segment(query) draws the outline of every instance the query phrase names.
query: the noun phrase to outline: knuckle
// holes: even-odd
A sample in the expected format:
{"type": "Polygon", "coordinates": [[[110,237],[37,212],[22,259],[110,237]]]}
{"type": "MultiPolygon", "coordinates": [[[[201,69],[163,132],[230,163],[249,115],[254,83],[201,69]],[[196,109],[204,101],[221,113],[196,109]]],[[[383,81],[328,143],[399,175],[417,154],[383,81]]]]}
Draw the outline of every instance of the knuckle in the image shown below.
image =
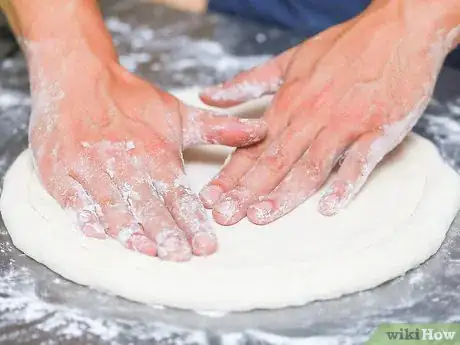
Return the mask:
{"type": "Polygon", "coordinates": [[[72,208],[76,208],[78,204],[82,202],[81,197],[76,189],[72,188],[65,188],[65,187],[61,190],[62,196],[62,203],[64,207],[72,208]]]}
{"type": "Polygon", "coordinates": [[[106,209],[108,211],[116,212],[120,212],[124,209],[123,208],[119,201],[114,198],[113,197],[113,196],[109,194],[104,193],[99,196],[99,204],[100,204],[102,208],[106,209]]]}
{"type": "Polygon", "coordinates": [[[289,153],[283,145],[277,144],[273,144],[266,152],[263,158],[262,164],[269,170],[275,173],[279,173],[280,171],[284,171],[289,164],[290,159],[289,158],[289,153]]]}
{"type": "Polygon", "coordinates": [[[233,155],[234,159],[240,159],[245,160],[251,162],[255,162],[260,156],[262,150],[262,146],[256,145],[256,146],[249,148],[245,149],[241,149],[239,150],[233,155]]]}
{"type": "Polygon", "coordinates": [[[261,164],[266,169],[273,174],[277,175],[285,171],[287,167],[288,166],[286,156],[285,158],[282,154],[278,154],[273,156],[265,157],[261,164]]]}
{"type": "Polygon", "coordinates": [[[109,226],[107,229],[107,235],[115,239],[116,239],[120,231],[119,230],[117,227],[109,226]]]}
{"type": "Polygon", "coordinates": [[[160,135],[154,135],[149,141],[144,143],[144,150],[149,154],[156,157],[161,157],[166,155],[170,152],[173,152],[176,148],[177,145],[172,141],[165,137],[160,135]]]}
{"type": "Polygon", "coordinates": [[[176,214],[184,215],[189,214],[195,214],[201,210],[199,206],[201,205],[198,196],[196,195],[187,188],[181,187],[174,191],[173,193],[171,205],[172,212],[176,214]]]}
{"type": "Polygon", "coordinates": [[[286,143],[287,142],[297,139],[301,136],[301,130],[299,130],[299,126],[300,128],[304,127],[303,123],[297,120],[294,120],[290,122],[290,124],[285,130],[283,134],[283,139],[286,143]]]}
{"type": "Polygon", "coordinates": [[[303,166],[304,165],[305,172],[308,178],[312,181],[318,183],[322,180],[323,174],[320,162],[314,159],[310,158],[309,158],[304,162],[303,166]]]}
{"type": "Polygon", "coordinates": [[[145,202],[137,202],[133,203],[133,214],[136,218],[144,220],[149,220],[155,218],[157,214],[156,210],[156,206],[158,206],[152,199],[148,200],[143,201],[145,202]]]}
{"type": "Polygon", "coordinates": [[[364,154],[359,151],[357,151],[352,153],[350,157],[353,162],[353,164],[356,168],[360,175],[364,175],[366,172],[368,165],[368,154],[364,154]]]}
{"type": "Polygon", "coordinates": [[[84,180],[85,182],[89,181],[94,172],[96,168],[96,162],[93,156],[89,154],[79,154],[74,157],[65,157],[63,164],[66,168],[69,175],[78,179],[84,180]]]}
{"type": "Polygon", "coordinates": [[[291,96],[295,96],[298,92],[300,85],[299,80],[295,77],[293,77],[291,81],[287,83],[285,83],[279,91],[280,96],[279,97],[281,98],[292,99],[291,96]]]}
{"type": "Polygon", "coordinates": [[[222,188],[225,191],[238,183],[240,177],[234,174],[230,171],[223,171],[213,180],[212,185],[218,186],[222,188]]]}

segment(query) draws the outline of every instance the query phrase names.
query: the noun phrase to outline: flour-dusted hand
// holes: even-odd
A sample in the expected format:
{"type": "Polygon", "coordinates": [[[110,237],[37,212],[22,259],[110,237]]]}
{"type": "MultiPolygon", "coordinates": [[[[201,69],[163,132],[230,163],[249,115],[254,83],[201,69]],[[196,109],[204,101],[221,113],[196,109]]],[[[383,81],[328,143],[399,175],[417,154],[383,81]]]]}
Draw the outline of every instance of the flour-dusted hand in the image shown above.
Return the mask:
{"type": "Polygon", "coordinates": [[[185,177],[182,151],[190,145],[205,143],[238,146],[250,145],[262,139],[266,134],[265,122],[258,120],[247,121],[213,114],[203,110],[187,107],[174,97],[130,73],[118,64],[118,57],[95,0],[46,0],[14,0],[0,3],[21,45],[28,63],[32,96],[32,112],[29,130],[29,140],[38,174],[45,188],[67,212],[77,226],[88,236],[99,238],[113,237],[129,249],[168,260],[183,261],[190,259],[192,255],[209,255],[216,251],[218,244],[199,197],[192,192],[185,177]]]}
{"type": "Polygon", "coordinates": [[[325,215],[334,215],[353,199],[381,159],[402,141],[422,114],[430,99],[442,62],[457,38],[459,31],[455,26],[460,24],[458,5],[447,6],[445,2],[433,1],[420,2],[414,1],[377,1],[357,18],[322,33],[263,65],[240,75],[223,85],[202,92],[202,99],[208,104],[221,107],[231,106],[265,94],[277,92],[271,105],[264,115],[269,127],[268,136],[262,142],[247,148],[237,149],[220,173],[201,193],[205,205],[212,208],[216,221],[225,225],[236,223],[246,215],[255,224],[266,224],[284,215],[306,200],[323,185],[337,164],[340,168],[319,204],[319,211],[325,215]]]}
{"type": "Polygon", "coordinates": [[[189,145],[205,143],[239,146],[249,145],[262,139],[267,134],[263,120],[247,121],[216,115],[203,110],[187,107],[174,97],[130,73],[119,65],[117,55],[95,0],[80,1],[42,0],[14,0],[0,3],[24,51],[29,68],[32,97],[32,112],[30,124],[29,139],[37,171],[44,186],[67,212],[77,226],[88,236],[99,238],[113,237],[129,249],[168,260],[185,261],[193,255],[210,255],[217,249],[217,241],[200,200],[189,187],[184,171],[182,152],[189,145]]]}
{"type": "MultiPolygon", "coordinates": [[[[88,54],[76,51],[61,57],[58,63],[46,55],[46,43],[30,43],[28,47],[32,85],[33,109],[30,127],[30,143],[41,180],[47,189],[69,214],[86,235],[101,238],[109,235],[130,249],[164,259],[180,261],[189,259],[193,255],[210,255],[217,249],[217,241],[199,197],[192,192],[185,177],[182,150],[189,146],[202,143],[244,146],[259,141],[267,131],[262,120],[247,121],[219,115],[186,106],[169,94],[132,75],[114,61],[101,61],[88,54]]],[[[55,53],[59,48],[53,43],[51,52],[55,53]]]]}

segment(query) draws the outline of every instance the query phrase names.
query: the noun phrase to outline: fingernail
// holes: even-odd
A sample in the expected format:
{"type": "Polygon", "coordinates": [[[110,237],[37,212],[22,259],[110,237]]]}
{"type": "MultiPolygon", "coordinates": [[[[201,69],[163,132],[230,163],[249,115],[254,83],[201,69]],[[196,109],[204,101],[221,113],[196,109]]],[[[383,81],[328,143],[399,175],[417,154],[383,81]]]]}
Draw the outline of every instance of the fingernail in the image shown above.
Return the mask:
{"type": "Polygon", "coordinates": [[[82,230],[85,236],[93,238],[102,239],[106,238],[106,236],[105,229],[98,223],[89,223],[85,224],[82,230]]]}
{"type": "Polygon", "coordinates": [[[79,212],[78,217],[78,221],[82,224],[88,223],[89,222],[95,220],[95,216],[92,211],[87,210],[83,210],[79,212]]]}
{"type": "Polygon", "coordinates": [[[143,236],[134,236],[132,239],[132,246],[134,250],[149,256],[156,256],[156,245],[150,240],[146,237],[142,235],[143,236]]]}
{"type": "Polygon", "coordinates": [[[322,214],[326,216],[332,216],[338,213],[339,211],[347,206],[352,198],[353,194],[353,186],[350,182],[346,181],[337,181],[330,185],[327,189],[320,200],[318,207],[318,211],[322,214]]]}
{"type": "Polygon", "coordinates": [[[205,207],[210,208],[219,200],[221,195],[222,195],[223,191],[219,186],[211,185],[206,187],[200,192],[200,196],[205,207]]]}
{"type": "Polygon", "coordinates": [[[250,206],[250,209],[256,219],[262,221],[266,220],[272,211],[274,206],[272,202],[268,200],[250,206]]]}
{"type": "Polygon", "coordinates": [[[203,232],[195,235],[192,240],[192,245],[193,253],[200,256],[213,254],[217,249],[217,239],[214,233],[203,232]]]}
{"type": "Polygon", "coordinates": [[[228,199],[218,204],[214,207],[214,212],[218,213],[220,215],[220,219],[223,224],[224,225],[228,225],[233,217],[236,213],[238,209],[238,206],[236,201],[232,199],[228,199]]]}
{"type": "Polygon", "coordinates": [[[176,261],[188,261],[191,257],[191,251],[189,245],[185,236],[176,230],[162,230],[156,237],[157,251],[158,257],[165,260],[176,261]]]}
{"type": "Polygon", "coordinates": [[[337,212],[338,205],[340,201],[338,196],[335,194],[335,190],[331,185],[326,191],[322,197],[319,202],[318,209],[318,210],[322,215],[327,216],[332,216],[336,214],[337,212]]]}
{"type": "Polygon", "coordinates": [[[221,83],[216,85],[208,87],[201,91],[201,94],[207,96],[211,98],[213,98],[215,97],[215,93],[220,91],[223,87],[223,83],[221,83]]]}
{"type": "Polygon", "coordinates": [[[119,242],[125,246],[128,246],[129,242],[131,239],[133,235],[142,234],[142,230],[139,224],[135,223],[132,224],[121,229],[118,234],[116,238],[119,242]]]}

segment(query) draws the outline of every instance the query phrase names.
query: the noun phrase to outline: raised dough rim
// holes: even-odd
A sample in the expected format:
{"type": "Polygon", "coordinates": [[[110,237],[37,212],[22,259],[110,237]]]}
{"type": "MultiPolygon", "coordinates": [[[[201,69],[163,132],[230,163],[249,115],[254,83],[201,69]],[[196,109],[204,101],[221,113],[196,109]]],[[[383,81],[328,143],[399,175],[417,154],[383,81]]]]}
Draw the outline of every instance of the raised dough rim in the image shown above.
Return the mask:
{"type": "MultiPolygon", "coordinates": [[[[327,279],[327,284],[334,284],[334,279],[343,282],[344,278],[351,283],[347,288],[339,291],[331,291],[327,296],[315,294],[305,298],[295,298],[295,292],[299,287],[286,286],[287,281],[282,282],[277,288],[277,293],[271,295],[270,301],[265,300],[255,302],[257,298],[250,298],[247,294],[234,296],[229,295],[214,299],[213,307],[205,309],[222,311],[231,310],[244,310],[260,308],[280,308],[278,307],[301,305],[313,300],[333,298],[348,293],[360,290],[371,288],[378,285],[403,273],[427,259],[436,252],[443,241],[449,225],[458,207],[459,197],[458,193],[459,177],[446,165],[443,162],[435,172],[440,175],[439,171],[448,169],[451,177],[436,180],[436,186],[432,183],[427,183],[427,188],[436,189],[438,194],[440,189],[445,189],[446,194],[443,201],[448,205],[447,199],[452,199],[452,208],[445,207],[441,210],[446,214],[445,229],[447,230],[441,233],[430,241],[421,241],[420,247],[417,247],[417,254],[409,257],[403,255],[399,257],[406,259],[404,262],[399,261],[390,278],[377,280],[376,270],[372,271],[365,270],[363,277],[361,281],[353,278],[347,275],[344,269],[345,265],[340,265],[340,274],[334,275],[330,275],[327,279]],[[285,294],[280,301],[281,292],[282,290],[285,294]],[[452,182],[458,183],[455,189],[452,182]],[[247,304],[248,301],[252,303],[249,308],[247,304]],[[355,284],[351,284],[354,280],[355,284]],[[287,293],[290,291],[294,293],[287,293]]],[[[180,308],[191,309],[203,309],[200,305],[199,299],[185,299],[166,297],[162,298],[154,295],[155,299],[150,298],[147,302],[153,304],[164,304],[180,308]]],[[[27,252],[36,260],[45,262],[50,268],[55,269],[53,262],[46,262],[53,260],[40,259],[41,255],[38,247],[30,246],[24,241],[25,237],[20,234],[13,232],[11,236],[15,245],[27,252]]],[[[417,227],[415,223],[412,227],[420,229],[419,231],[414,231],[410,237],[422,236],[423,233],[435,233],[437,232],[428,230],[439,225],[434,223],[434,216],[428,220],[418,221],[421,225],[417,227]]],[[[14,191],[12,186],[5,185],[0,204],[2,213],[8,213],[9,209],[14,206],[6,201],[20,191],[14,191]]],[[[422,202],[414,215],[415,220],[417,215],[425,212],[424,209],[429,209],[439,203],[436,198],[422,202]]],[[[9,227],[19,226],[24,227],[26,222],[24,217],[19,217],[14,220],[9,217],[4,217],[5,224],[9,227]]],[[[110,293],[120,294],[127,298],[139,301],[143,300],[134,290],[129,293],[117,291],[118,285],[110,293]]],[[[294,274],[288,284],[296,284],[295,280],[299,280],[297,283],[305,288],[310,286],[305,285],[305,278],[299,271],[294,274]]],[[[358,260],[358,264],[355,262],[349,266],[353,268],[351,273],[355,276],[359,276],[357,267],[365,261],[367,266],[369,262],[369,257],[364,260],[358,260]]],[[[394,248],[401,250],[405,250],[401,245],[402,241],[394,241],[383,244],[386,246],[394,246],[392,252],[394,256],[394,248]]],[[[58,266],[58,270],[61,275],[72,280],[78,280],[85,285],[89,283],[73,278],[74,274],[68,272],[64,272],[58,266]]],[[[222,284],[222,280],[217,280],[218,285],[224,285],[219,288],[226,287],[225,291],[236,291],[227,284],[222,284]]],[[[98,283],[91,285],[100,290],[107,291],[103,284],[98,283]]],[[[12,175],[16,169],[12,168],[7,174],[5,181],[12,175]]],[[[19,188],[24,189],[29,183],[22,183],[19,188]]],[[[266,283],[270,283],[270,276],[265,275],[266,283]]],[[[17,167],[20,161],[18,159],[12,166],[17,167]]],[[[311,285],[322,286],[317,281],[311,285]]],[[[377,254],[374,251],[370,256],[377,254]]],[[[378,268],[379,261],[375,262],[378,268]]],[[[389,267],[384,265],[384,269],[389,267]]],[[[217,288],[214,284],[213,289],[217,288]]],[[[382,252],[381,248],[378,252],[382,252]]],[[[265,286],[261,283],[261,287],[265,286]]],[[[363,267],[359,269],[362,271],[363,267]]]]}

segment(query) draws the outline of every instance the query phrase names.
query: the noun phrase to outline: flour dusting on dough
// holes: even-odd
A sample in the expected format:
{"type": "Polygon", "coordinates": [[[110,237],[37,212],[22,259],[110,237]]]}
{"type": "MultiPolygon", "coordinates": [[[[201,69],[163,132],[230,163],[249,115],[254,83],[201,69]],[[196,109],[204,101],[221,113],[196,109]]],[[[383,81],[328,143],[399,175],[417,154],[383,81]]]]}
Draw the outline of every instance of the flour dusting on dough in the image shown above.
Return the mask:
{"type": "MultiPolygon", "coordinates": [[[[438,249],[458,208],[460,196],[460,178],[444,164],[432,144],[413,134],[399,149],[401,154],[395,155],[372,174],[372,178],[355,200],[346,210],[334,217],[324,217],[316,211],[319,195],[314,196],[291,213],[275,222],[261,228],[245,220],[231,227],[214,226],[219,242],[219,252],[206,258],[194,258],[185,264],[166,262],[123,249],[118,243],[108,239],[103,241],[87,239],[73,232],[66,232],[68,221],[56,204],[42,188],[32,170],[27,151],[18,159],[8,174],[0,205],[5,221],[17,246],[69,279],[149,304],[162,304],[189,309],[226,311],[259,308],[278,308],[290,305],[299,305],[313,300],[330,298],[372,287],[401,274],[424,260],[438,249]],[[395,233],[410,237],[412,254],[408,257],[404,239],[393,241],[395,233]],[[35,209],[57,221],[44,223],[42,218],[36,218],[35,209]],[[381,264],[382,259],[387,260],[387,251],[397,261],[392,265],[381,264]],[[33,221],[37,231],[30,233],[25,222],[33,221]],[[116,270],[106,271],[112,265],[115,257],[119,263],[116,270]],[[37,246],[33,234],[40,235],[43,244],[37,246]],[[28,178],[32,189],[24,189],[24,182],[28,178]],[[186,288],[177,288],[177,281],[181,281],[186,288]],[[81,243],[84,239],[84,249],[81,253],[81,243]],[[329,243],[326,248],[317,243],[329,243]],[[17,213],[30,215],[17,217],[17,213]],[[350,242],[349,237],[358,239],[350,242]]],[[[200,190],[218,170],[230,150],[220,147],[199,148],[200,155],[186,157],[186,172],[193,190],[200,190]],[[208,155],[202,152],[208,152],[210,157],[221,157],[207,165],[208,155]]],[[[170,243],[183,240],[165,228],[164,236],[157,239],[168,250],[170,243]]],[[[175,183],[186,191],[189,183],[179,178],[175,183]]]]}

